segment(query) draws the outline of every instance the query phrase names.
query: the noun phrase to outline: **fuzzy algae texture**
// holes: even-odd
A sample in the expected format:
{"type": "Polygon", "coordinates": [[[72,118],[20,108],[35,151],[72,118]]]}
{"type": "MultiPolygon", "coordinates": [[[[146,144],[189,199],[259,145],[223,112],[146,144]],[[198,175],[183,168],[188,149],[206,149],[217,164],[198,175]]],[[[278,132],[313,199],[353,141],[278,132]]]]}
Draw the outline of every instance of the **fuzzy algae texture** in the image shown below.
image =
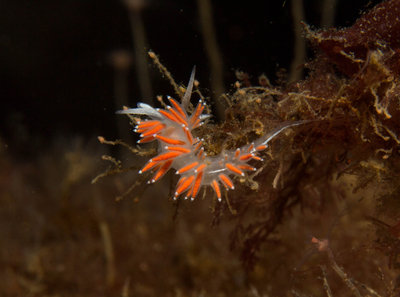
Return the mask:
{"type": "MultiPolygon", "coordinates": [[[[285,264],[297,262],[293,274],[313,275],[306,269],[314,269],[316,260],[295,251],[295,244],[308,232],[310,248],[326,256],[319,272],[324,284],[323,288],[328,295],[335,291],[362,296],[362,291],[379,295],[372,287],[384,288],[390,297],[399,289],[379,281],[375,276],[390,267],[389,275],[400,267],[398,260],[400,228],[399,204],[400,86],[400,48],[400,1],[385,1],[360,17],[352,27],[341,29],[313,30],[304,24],[305,35],[315,53],[314,57],[304,65],[308,73],[304,80],[273,87],[260,77],[260,86],[252,86],[242,73],[238,79],[235,93],[223,95],[226,102],[225,120],[220,123],[210,121],[195,131],[196,137],[201,138],[207,155],[217,156],[223,152],[248,145],[283,123],[297,121],[307,123],[302,127],[286,130],[273,141],[262,165],[256,172],[237,177],[239,187],[225,196],[221,204],[216,203],[212,192],[204,192],[201,203],[211,203],[215,223],[227,217],[233,226],[230,237],[232,249],[239,251],[242,262],[247,269],[270,276],[268,266],[275,267],[272,255],[277,256],[285,264]],[[338,265],[331,244],[344,251],[340,260],[354,278],[350,278],[343,268],[338,265]],[[351,249],[362,249],[363,259],[353,266],[351,249]],[[374,250],[378,250],[382,257],[378,264],[371,259],[374,250]],[[368,278],[369,286],[358,280],[368,278]],[[315,231],[315,220],[322,228],[315,231]],[[292,251],[293,255],[287,255],[282,250],[292,251]],[[287,227],[291,226],[297,230],[295,234],[287,227]]],[[[151,53],[161,71],[165,71],[155,54],[151,53]]],[[[306,292],[312,288],[293,282],[306,292]]],[[[182,98],[183,91],[176,94],[182,98]]],[[[164,198],[168,198],[167,190],[164,198]]]]}

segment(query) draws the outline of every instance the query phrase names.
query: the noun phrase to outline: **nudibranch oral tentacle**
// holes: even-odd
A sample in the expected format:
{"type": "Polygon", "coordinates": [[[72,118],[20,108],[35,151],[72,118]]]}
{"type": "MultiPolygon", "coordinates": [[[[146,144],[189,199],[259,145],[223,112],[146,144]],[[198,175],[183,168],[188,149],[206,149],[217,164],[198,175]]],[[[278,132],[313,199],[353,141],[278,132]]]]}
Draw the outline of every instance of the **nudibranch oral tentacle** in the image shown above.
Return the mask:
{"type": "Polygon", "coordinates": [[[167,173],[171,168],[176,170],[176,174],[181,176],[178,182],[173,199],[184,196],[185,199],[194,200],[203,186],[210,186],[214,191],[219,201],[221,201],[222,189],[231,190],[235,188],[231,176],[245,176],[246,171],[253,171],[257,169],[247,163],[252,160],[263,161],[257,154],[268,147],[269,142],[287,128],[302,124],[307,121],[294,122],[281,126],[247,146],[231,151],[224,151],[218,155],[210,157],[205,154],[202,140],[193,136],[192,131],[203,124],[205,119],[210,118],[209,114],[203,114],[205,103],[200,99],[192,114],[187,114],[194,81],[195,68],[193,68],[188,85],[181,104],[173,98],[167,97],[171,105],[164,109],[156,109],[145,103],[138,103],[138,107],[119,111],[116,113],[144,116],[148,119],[138,120],[134,131],[140,134],[141,139],[137,143],[145,143],[158,140],[158,155],[149,160],[139,172],[153,171],[154,175],[148,183],[154,183],[167,173]]]}

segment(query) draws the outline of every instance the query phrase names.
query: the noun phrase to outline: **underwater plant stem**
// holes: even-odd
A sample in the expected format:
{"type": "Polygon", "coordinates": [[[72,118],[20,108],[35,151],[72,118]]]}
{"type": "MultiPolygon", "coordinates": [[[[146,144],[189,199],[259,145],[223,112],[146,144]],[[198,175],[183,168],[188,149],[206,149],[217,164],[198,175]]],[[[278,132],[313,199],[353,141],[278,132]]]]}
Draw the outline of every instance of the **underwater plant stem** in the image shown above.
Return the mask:
{"type": "Polygon", "coordinates": [[[133,42],[134,50],[134,61],[138,81],[142,99],[145,103],[153,104],[152,100],[153,94],[150,77],[148,66],[147,52],[146,49],[147,45],[145,31],[144,26],[139,9],[129,9],[129,17],[131,25],[132,31],[133,42]]]}
{"type": "Polygon", "coordinates": [[[303,0],[291,0],[291,9],[293,21],[293,27],[295,40],[294,41],[294,48],[293,59],[290,68],[289,78],[289,82],[293,82],[302,79],[303,73],[303,68],[301,65],[304,63],[306,54],[306,45],[301,25],[301,22],[306,20],[305,19],[303,4],[303,0]]]}
{"type": "Polygon", "coordinates": [[[99,227],[101,234],[102,239],[103,241],[105,257],[107,266],[106,279],[107,285],[110,287],[114,285],[115,279],[116,270],[115,269],[115,262],[113,246],[110,232],[108,224],[104,221],[100,221],[99,223],[99,227]]]}
{"type": "MultiPolygon", "coordinates": [[[[210,65],[211,71],[211,83],[212,89],[214,93],[214,98],[218,98],[220,96],[225,93],[223,78],[223,63],[222,56],[218,47],[214,24],[212,14],[212,8],[210,0],[197,0],[197,5],[199,9],[199,14],[205,48],[207,53],[210,65]]],[[[221,100],[215,100],[216,114],[219,120],[224,120],[225,116],[224,111],[225,109],[221,100]]]]}
{"type": "Polygon", "coordinates": [[[153,61],[153,62],[157,67],[161,73],[165,76],[173,88],[177,96],[182,99],[183,95],[183,93],[180,89],[178,85],[173,78],[171,74],[168,70],[161,62],[156,54],[152,51],[148,51],[149,58],[150,57],[153,61]]]}
{"type": "Polygon", "coordinates": [[[320,267],[323,275],[323,286],[325,290],[328,297],[333,297],[332,292],[329,285],[327,278],[326,267],[324,266],[322,266],[320,267]]]}
{"type": "Polygon", "coordinates": [[[328,257],[331,263],[331,265],[333,269],[345,283],[353,293],[355,296],[360,297],[361,297],[361,295],[359,291],[355,286],[352,281],[347,275],[339,266],[336,262],[332,251],[330,247],[328,246],[326,252],[327,250],[328,257]]]}
{"type": "Polygon", "coordinates": [[[328,28],[333,26],[334,24],[336,9],[337,4],[337,0],[324,0],[322,5],[321,16],[321,21],[320,23],[322,28],[328,28]]]}

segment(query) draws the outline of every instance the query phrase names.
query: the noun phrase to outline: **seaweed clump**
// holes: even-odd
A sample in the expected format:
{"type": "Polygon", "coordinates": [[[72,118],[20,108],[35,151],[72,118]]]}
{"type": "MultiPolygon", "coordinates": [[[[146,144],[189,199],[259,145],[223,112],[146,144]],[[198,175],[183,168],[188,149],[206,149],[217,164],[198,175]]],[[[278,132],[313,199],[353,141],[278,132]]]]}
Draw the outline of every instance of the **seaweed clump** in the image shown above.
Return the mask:
{"type": "MultiPolygon", "coordinates": [[[[319,213],[318,224],[332,224],[321,228],[330,234],[336,230],[336,243],[343,249],[361,247],[385,252],[389,267],[398,269],[399,241],[398,231],[399,219],[399,177],[400,111],[399,48],[400,32],[399,27],[400,1],[385,1],[360,17],[352,27],[342,29],[312,30],[305,25],[306,37],[315,51],[315,57],[305,65],[309,73],[306,79],[279,88],[261,87],[240,88],[232,97],[233,105],[228,111],[232,119],[246,117],[231,130],[242,131],[241,124],[258,122],[265,129],[271,127],[271,120],[313,120],[306,127],[276,141],[270,152],[271,162],[255,178],[258,186],[256,192],[233,193],[230,200],[240,219],[232,237],[233,246],[241,246],[241,258],[248,267],[254,267],[259,259],[256,255],[263,255],[262,244],[275,249],[277,241],[282,245],[282,228],[278,225],[290,215],[298,223],[308,219],[297,217],[295,205],[300,205],[302,216],[319,213]],[[367,224],[363,235],[351,233],[351,224],[367,224]],[[351,243],[346,244],[348,234],[352,234],[351,243]],[[347,220],[340,230],[338,221],[347,220]],[[376,235],[367,234],[375,229],[376,235]],[[368,242],[359,243],[368,237],[368,242]]],[[[293,241],[301,239],[297,237],[299,229],[310,227],[306,224],[296,227],[296,232],[291,232],[293,241]]],[[[352,259],[343,257],[343,263],[350,263],[352,259]]],[[[308,236],[316,231],[311,227],[308,236]]],[[[371,251],[364,256],[371,258],[371,251]]],[[[280,254],[283,259],[288,254],[280,254]]],[[[383,269],[378,265],[376,271],[383,269]]]]}
{"type": "MultiPolygon", "coordinates": [[[[231,192],[222,203],[213,203],[214,223],[218,223],[225,215],[234,223],[231,238],[232,248],[239,251],[244,264],[254,275],[253,280],[276,277],[282,281],[277,287],[286,287],[288,281],[299,291],[313,292],[312,285],[306,285],[298,280],[323,278],[325,293],[337,290],[344,297],[348,289],[356,295],[361,291],[375,292],[372,288],[381,288],[391,297],[400,291],[396,282],[384,281],[385,277],[393,277],[393,269],[399,269],[398,258],[400,251],[398,226],[400,205],[398,201],[400,162],[399,150],[400,140],[400,66],[399,61],[400,47],[400,1],[392,0],[383,2],[361,16],[352,27],[342,29],[314,30],[305,25],[306,37],[315,51],[315,57],[305,65],[309,75],[304,80],[272,88],[262,77],[259,86],[252,86],[241,74],[234,93],[224,96],[228,104],[223,124],[205,124],[198,132],[210,154],[246,145],[283,122],[296,120],[307,121],[305,125],[288,130],[273,142],[266,156],[266,162],[254,173],[239,180],[244,185],[231,192]],[[293,274],[293,279],[279,278],[280,273],[293,274]],[[311,249],[320,256],[309,258],[307,251],[311,249]],[[334,256],[334,250],[341,250],[340,255],[334,256]],[[349,279],[344,271],[349,273],[355,278],[349,279]],[[365,271],[376,271],[366,276],[365,271]]],[[[175,86],[178,95],[182,97],[179,87],[175,86]]]]}
{"type": "MultiPolygon", "coordinates": [[[[400,107],[399,103],[400,89],[399,47],[400,33],[399,27],[400,1],[385,1],[360,17],[353,26],[341,30],[334,29],[313,31],[305,25],[306,36],[316,52],[315,57],[305,65],[309,73],[306,79],[279,88],[261,87],[240,88],[231,98],[234,103],[228,111],[229,118],[237,122],[231,131],[246,131],[240,125],[259,125],[261,130],[271,128],[271,121],[283,121],[297,119],[314,121],[307,125],[307,130],[301,128],[273,147],[270,152],[272,161],[267,165],[268,169],[259,173],[257,179],[259,187],[256,193],[233,193],[231,200],[235,209],[241,212],[256,205],[259,220],[248,225],[240,232],[245,239],[243,257],[251,266],[259,243],[265,242],[278,223],[282,222],[283,214],[298,204],[313,211],[321,211],[336,197],[346,195],[342,191],[332,189],[332,179],[336,180],[335,187],[340,187],[341,183],[348,185],[351,178],[351,195],[356,196],[359,190],[364,189],[396,196],[399,182],[400,107]],[[244,121],[238,120],[244,117],[244,121]]],[[[380,203],[382,208],[391,199],[381,199],[377,193],[376,201],[380,203]]],[[[222,127],[233,125],[231,121],[222,127]]],[[[391,220],[397,219],[392,215],[391,220]]]]}

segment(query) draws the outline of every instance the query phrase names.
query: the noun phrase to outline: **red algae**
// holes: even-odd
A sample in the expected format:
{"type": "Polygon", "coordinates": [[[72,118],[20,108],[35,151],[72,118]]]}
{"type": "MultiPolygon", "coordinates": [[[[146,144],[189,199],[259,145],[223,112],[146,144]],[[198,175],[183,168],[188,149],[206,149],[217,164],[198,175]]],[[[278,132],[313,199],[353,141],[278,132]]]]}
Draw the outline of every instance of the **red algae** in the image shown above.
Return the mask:
{"type": "MultiPolygon", "coordinates": [[[[373,292],[386,292],[386,296],[397,296],[400,288],[393,280],[400,268],[396,257],[400,254],[398,232],[400,205],[398,201],[400,173],[400,105],[399,55],[400,35],[400,1],[384,1],[363,15],[350,28],[315,30],[305,27],[306,36],[316,53],[305,66],[308,71],[307,77],[299,81],[274,87],[264,78],[259,78],[260,86],[252,86],[248,75],[239,73],[235,91],[223,96],[226,102],[225,121],[220,123],[206,122],[194,132],[193,137],[201,139],[204,152],[211,156],[218,156],[224,152],[251,145],[257,139],[266,137],[269,132],[286,126],[292,121],[306,124],[288,128],[274,138],[265,152],[249,163],[249,169],[263,158],[263,164],[255,171],[237,174],[226,184],[236,186],[227,196],[213,183],[214,192],[205,190],[190,207],[181,202],[173,202],[178,212],[183,204],[188,208],[206,204],[211,206],[214,226],[229,222],[231,249],[238,255],[252,282],[261,285],[270,280],[268,293],[278,297],[290,288],[293,295],[361,296],[373,292]]],[[[165,76],[170,79],[178,95],[180,89],[153,53],[152,58],[165,76]]],[[[101,176],[124,171],[120,162],[116,166],[101,176]]],[[[130,151],[145,155],[150,151],[130,147],[130,151]]],[[[139,180],[124,194],[131,194],[134,188],[144,183],[139,180]]],[[[207,242],[198,242],[196,246],[206,246],[207,242]]],[[[166,198],[172,189],[162,192],[166,198]]],[[[199,90],[194,90],[198,95],[204,100],[199,90]]],[[[177,184],[173,176],[171,184],[177,184]]]]}
{"type": "MultiPolygon", "coordinates": [[[[327,55],[332,62],[336,64],[343,73],[349,76],[353,75],[361,69],[368,56],[371,51],[384,48],[389,49],[398,57],[400,41],[400,1],[394,0],[382,2],[366,13],[361,16],[351,27],[342,29],[332,29],[309,33],[308,38],[327,55]]],[[[398,62],[393,64],[388,63],[388,68],[397,73],[399,72],[398,62]]],[[[398,61],[398,58],[392,57],[392,60],[398,61]]]]}

